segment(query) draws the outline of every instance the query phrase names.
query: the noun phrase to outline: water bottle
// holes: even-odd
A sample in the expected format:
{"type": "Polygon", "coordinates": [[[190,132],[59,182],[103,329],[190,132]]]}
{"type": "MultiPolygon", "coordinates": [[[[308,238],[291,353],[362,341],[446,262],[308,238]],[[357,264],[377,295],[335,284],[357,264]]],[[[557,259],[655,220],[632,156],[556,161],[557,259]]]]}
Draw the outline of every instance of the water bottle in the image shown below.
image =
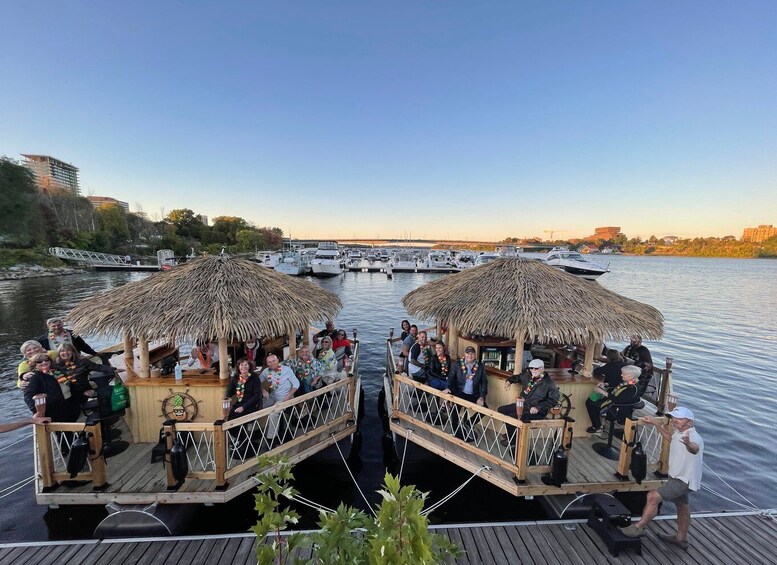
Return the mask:
{"type": "Polygon", "coordinates": [[[182,369],[179,362],[176,362],[176,364],[174,370],[175,380],[177,381],[181,381],[182,379],[182,369]]]}

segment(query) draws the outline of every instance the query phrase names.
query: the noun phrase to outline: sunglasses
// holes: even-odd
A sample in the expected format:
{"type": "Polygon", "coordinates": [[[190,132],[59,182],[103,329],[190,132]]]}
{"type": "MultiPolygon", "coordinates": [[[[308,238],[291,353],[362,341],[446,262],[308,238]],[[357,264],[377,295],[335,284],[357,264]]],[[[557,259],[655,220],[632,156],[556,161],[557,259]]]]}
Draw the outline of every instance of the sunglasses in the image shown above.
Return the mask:
{"type": "Polygon", "coordinates": [[[533,371],[538,370],[542,370],[542,368],[540,367],[532,367],[529,369],[533,371]]]}

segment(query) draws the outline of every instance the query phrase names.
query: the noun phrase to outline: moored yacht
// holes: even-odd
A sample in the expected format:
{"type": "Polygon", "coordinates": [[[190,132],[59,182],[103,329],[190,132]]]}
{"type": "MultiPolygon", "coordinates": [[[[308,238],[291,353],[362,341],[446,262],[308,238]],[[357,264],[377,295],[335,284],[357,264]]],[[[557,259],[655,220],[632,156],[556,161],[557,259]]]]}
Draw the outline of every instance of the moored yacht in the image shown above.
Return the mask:
{"type": "Polygon", "coordinates": [[[561,247],[556,247],[551,250],[544,259],[544,262],[549,265],[565,271],[570,274],[589,280],[593,280],[605,273],[609,271],[608,265],[600,263],[588,258],[577,252],[561,247]]]}
{"type": "Polygon", "coordinates": [[[393,271],[415,271],[417,268],[417,262],[412,251],[396,251],[392,256],[389,264],[393,271]]]}
{"type": "Polygon", "coordinates": [[[278,251],[258,251],[256,254],[256,261],[261,265],[266,267],[273,268],[281,261],[282,257],[282,253],[278,251]]]}
{"type": "Polygon", "coordinates": [[[433,251],[435,250],[429,252],[426,262],[427,268],[440,268],[440,269],[453,267],[455,264],[449,253],[442,251],[433,251]]]}
{"type": "Polygon", "coordinates": [[[312,272],[314,276],[321,277],[330,277],[339,275],[344,272],[343,259],[336,242],[332,241],[323,241],[319,243],[315,256],[311,262],[312,272]]]}
{"type": "Polygon", "coordinates": [[[310,261],[309,257],[296,251],[289,251],[284,253],[279,263],[273,268],[278,272],[293,276],[298,276],[306,274],[310,267],[310,261]]]}
{"type": "Polygon", "coordinates": [[[502,258],[500,255],[494,252],[484,252],[477,256],[475,260],[474,266],[478,266],[487,264],[498,259],[502,258]]]}

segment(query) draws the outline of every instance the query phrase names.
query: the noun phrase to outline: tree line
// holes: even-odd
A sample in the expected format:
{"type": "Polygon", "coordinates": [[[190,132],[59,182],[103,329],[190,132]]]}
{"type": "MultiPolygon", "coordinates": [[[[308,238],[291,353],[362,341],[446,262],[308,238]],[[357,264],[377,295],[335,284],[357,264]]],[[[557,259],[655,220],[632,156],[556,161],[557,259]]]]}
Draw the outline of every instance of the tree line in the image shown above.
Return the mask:
{"type": "Polygon", "coordinates": [[[241,217],[221,216],[214,218],[212,226],[205,225],[193,210],[186,208],[172,210],[160,221],[152,221],[142,213],[131,213],[114,204],[105,204],[95,208],[87,199],[68,192],[45,192],[38,190],[33,174],[24,166],[7,157],[0,157],[0,238],[0,246],[8,248],[29,249],[57,246],[134,256],[155,255],[159,249],[171,249],[178,255],[206,252],[213,254],[220,252],[223,248],[232,253],[282,248],[283,231],[276,227],[256,227],[241,217]]]}

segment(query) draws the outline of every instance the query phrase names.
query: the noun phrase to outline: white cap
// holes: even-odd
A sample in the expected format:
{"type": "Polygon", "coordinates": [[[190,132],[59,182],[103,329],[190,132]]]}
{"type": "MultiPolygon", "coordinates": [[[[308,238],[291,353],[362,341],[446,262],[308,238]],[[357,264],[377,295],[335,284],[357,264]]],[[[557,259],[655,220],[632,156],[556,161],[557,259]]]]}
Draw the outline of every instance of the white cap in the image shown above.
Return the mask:
{"type": "Polygon", "coordinates": [[[687,408],[683,407],[678,407],[668,413],[668,415],[677,418],[681,418],[685,419],[694,420],[694,416],[691,410],[687,408]]]}
{"type": "Polygon", "coordinates": [[[528,367],[531,368],[544,368],[545,366],[544,361],[540,359],[534,359],[529,363],[528,367]]]}

